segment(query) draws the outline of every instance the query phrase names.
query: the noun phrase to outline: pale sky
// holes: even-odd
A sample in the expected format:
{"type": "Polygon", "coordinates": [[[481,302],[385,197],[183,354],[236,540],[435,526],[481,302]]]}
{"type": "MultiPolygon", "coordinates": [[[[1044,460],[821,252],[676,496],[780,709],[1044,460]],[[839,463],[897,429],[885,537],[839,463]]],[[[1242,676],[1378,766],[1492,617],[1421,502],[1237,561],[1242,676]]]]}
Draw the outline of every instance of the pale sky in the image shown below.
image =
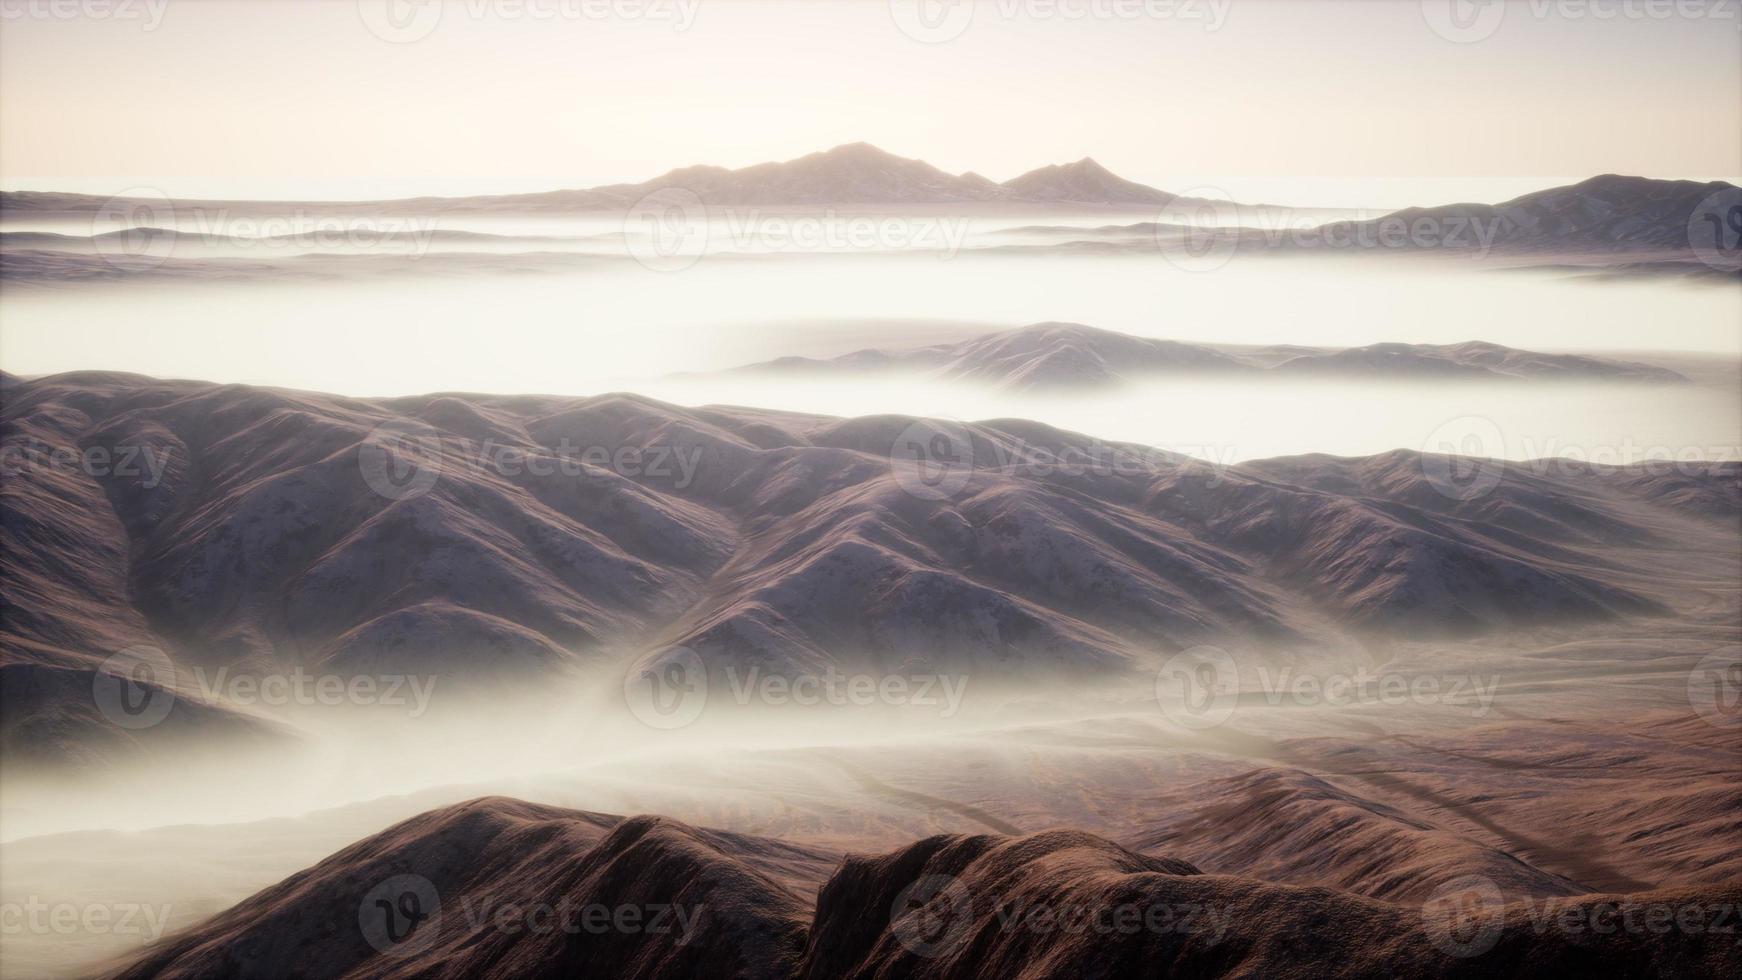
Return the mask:
{"type": "Polygon", "coordinates": [[[1733,179],[1742,172],[1742,36],[1732,5],[1683,6],[1706,15],[1651,17],[1645,0],[1538,0],[1510,5],[1495,21],[1436,19],[1435,4],[1406,0],[1318,3],[1230,0],[990,0],[963,20],[946,5],[928,44],[912,0],[777,2],[635,0],[647,16],[625,19],[603,0],[455,0],[439,10],[407,0],[0,0],[0,177],[6,187],[114,193],[145,181],[181,196],[342,197],[533,190],[641,180],[693,162],[740,166],[857,141],[1001,180],[1036,166],[1092,156],[1122,176],[1178,192],[1211,185],[1243,200],[1379,206],[1418,203],[1423,185],[1447,199],[1491,199],[1600,172],[1733,179]]]}

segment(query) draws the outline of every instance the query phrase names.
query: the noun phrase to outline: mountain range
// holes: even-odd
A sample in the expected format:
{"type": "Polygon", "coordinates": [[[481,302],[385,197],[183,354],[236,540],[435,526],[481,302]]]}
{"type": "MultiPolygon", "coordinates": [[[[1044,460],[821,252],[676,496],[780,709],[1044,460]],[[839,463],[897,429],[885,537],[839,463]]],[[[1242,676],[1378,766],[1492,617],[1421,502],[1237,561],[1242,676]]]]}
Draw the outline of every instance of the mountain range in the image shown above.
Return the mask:
{"type": "MultiPolygon", "coordinates": [[[[681,168],[644,182],[540,193],[363,201],[235,201],[116,198],[55,192],[0,192],[0,211],[18,221],[103,221],[105,232],[118,217],[149,227],[179,221],[225,228],[234,217],[268,215],[390,217],[504,214],[627,214],[681,209],[689,221],[700,221],[699,208],[952,208],[967,213],[982,207],[1154,209],[1157,220],[1097,227],[1034,225],[998,233],[998,244],[968,246],[968,251],[1055,254],[1150,254],[1177,249],[1277,253],[1395,253],[1509,256],[1514,264],[1560,267],[1611,276],[1638,275],[1728,279],[1742,270],[1735,215],[1742,214],[1742,188],[1721,181],[1699,182],[1607,174],[1498,203],[1414,207],[1375,217],[1324,221],[1326,212],[1192,200],[1118,177],[1091,159],[1043,167],[998,184],[976,173],[954,174],[856,142],[791,160],[733,169],[702,165],[681,168]],[[1194,228],[1192,222],[1210,214],[1216,224],[1194,228]]],[[[364,272],[444,274],[457,264],[465,272],[571,269],[592,259],[571,253],[581,239],[482,235],[461,230],[384,236],[369,248],[395,253],[439,244],[452,251],[420,263],[328,255],[324,264],[302,254],[273,260],[167,254],[186,235],[142,226],[120,241],[39,231],[6,232],[0,275],[9,280],[49,282],[146,276],[195,279],[271,277],[332,278],[364,272]]],[[[283,234],[274,243],[331,253],[333,247],[283,234]]]]}
{"type": "MultiPolygon", "coordinates": [[[[796,158],[732,169],[708,165],[683,167],[647,181],[535,193],[361,201],[242,201],[118,198],[62,192],[0,191],[0,210],[18,215],[70,216],[124,212],[132,203],[148,209],[154,220],[166,220],[168,210],[251,212],[282,210],[352,213],[544,212],[624,210],[659,192],[691,192],[706,206],[945,205],[1008,204],[1166,207],[1177,195],[1118,177],[1091,158],[1038,168],[999,184],[974,172],[951,174],[921,160],[901,157],[861,141],[796,158]]],[[[1354,219],[1319,225],[1307,248],[1343,241],[1386,241],[1385,229],[1433,226],[1435,247],[1493,247],[1524,250],[1571,247],[1686,249],[1697,234],[1716,230],[1715,251],[1733,251],[1734,227],[1723,227],[1730,209],[1742,204],[1742,189],[1722,181],[1700,182],[1605,174],[1570,185],[1533,192],[1502,203],[1410,207],[1372,219],[1354,219]],[[1718,228],[1708,229],[1701,223],[1702,209],[1716,216],[1718,228]]],[[[1172,227],[1161,221],[1089,229],[1032,227],[1017,231],[1076,233],[1086,242],[1152,237],[1172,227]]],[[[1278,245],[1277,232],[1259,224],[1237,232],[1243,245],[1278,245]]],[[[1423,247],[1411,238],[1396,247],[1423,247]]],[[[1247,207],[1221,202],[1241,214],[1247,207]]],[[[14,248],[32,244],[20,238],[14,248]]]]}
{"type": "MultiPolygon", "coordinates": [[[[1462,204],[1404,209],[1380,219],[1348,225],[1336,222],[1326,227],[1335,233],[1365,232],[1368,237],[1378,236],[1382,222],[1412,226],[1424,221],[1440,229],[1489,227],[1493,247],[1518,251],[1566,249],[1618,250],[1627,249],[1685,249],[1705,243],[1701,236],[1713,233],[1707,217],[1718,219],[1724,243],[1735,243],[1737,231],[1733,223],[1727,228],[1721,226],[1742,204],[1742,188],[1723,181],[1662,180],[1605,173],[1571,185],[1529,193],[1499,204],[1462,204]]],[[[1735,244],[1718,244],[1713,252],[1735,252],[1735,244]]]]}
{"type": "Polygon", "coordinates": [[[743,367],[736,371],[803,376],[885,371],[918,372],[938,379],[975,381],[1017,391],[1090,389],[1156,377],[1207,374],[1259,374],[1280,378],[1334,375],[1378,379],[1544,380],[1679,383],[1689,380],[1675,371],[1635,362],[1581,355],[1540,353],[1477,341],[1443,345],[1380,343],[1350,349],[1285,345],[1258,347],[1205,344],[1139,337],[1072,323],[1046,322],[957,342],[897,350],[867,349],[831,358],[786,357],[743,367]]]}
{"type": "Polygon", "coordinates": [[[1234,204],[1222,205],[1220,225],[1197,228],[1161,220],[1086,228],[1074,226],[1027,226],[1013,232],[1034,240],[1053,239],[1043,244],[1003,246],[1009,250],[1115,254],[1153,251],[1187,242],[1199,253],[1222,249],[1258,252],[1429,252],[1455,254],[1496,254],[1530,258],[1539,263],[1581,257],[1636,263],[1694,261],[1716,271],[1733,272],[1742,268],[1735,215],[1742,214],[1742,188],[1723,181],[1700,182],[1605,174],[1573,184],[1532,192],[1499,204],[1460,204],[1408,208],[1374,217],[1303,223],[1266,216],[1263,209],[1234,204]]]}
{"type": "Polygon", "coordinates": [[[161,736],[218,728],[271,738],[283,733],[221,700],[179,690],[171,720],[144,733],[116,730],[91,703],[94,673],[117,651],[155,647],[181,668],[441,676],[445,691],[494,691],[625,669],[625,657],[683,646],[707,666],[799,675],[839,669],[976,674],[985,681],[1143,678],[1165,654],[1201,641],[1287,653],[1541,625],[1613,622],[1721,600],[1708,592],[1734,570],[1742,487],[1736,462],[1690,468],[1501,465],[1398,451],[1367,458],[1295,457],[1225,467],[1011,419],[965,424],[892,416],[847,419],[745,408],[683,408],[629,394],[585,398],[443,394],[378,400],[90,372],[5,382],[0,438],[9,474],[0,490],[0,646],[7,756],[105,758],[161,736]]]}

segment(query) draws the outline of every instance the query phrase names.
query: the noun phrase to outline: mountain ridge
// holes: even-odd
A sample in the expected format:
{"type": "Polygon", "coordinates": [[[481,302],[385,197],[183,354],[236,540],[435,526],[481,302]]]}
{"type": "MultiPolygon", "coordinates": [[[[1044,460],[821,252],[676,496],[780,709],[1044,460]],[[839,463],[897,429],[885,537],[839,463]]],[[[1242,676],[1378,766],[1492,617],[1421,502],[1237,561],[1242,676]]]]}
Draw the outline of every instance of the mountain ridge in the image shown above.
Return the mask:
{"type": "MultiPolygon", "coordinates": [[[[223,206],[303,203],[336,210],[465,211],[523,208],[531,210],[610,210],[631,207],[655,194],[677,191],[693,194],[706,206],[1011,203],[1108,205],[1123,204],[1166,205],[1176,195],[1117,177],[1087,157],[1074,163],[1038,168],[999,184],[972,171],[954,176],[919,159],[900,157],[864,142],[845,144],[784,161],[771,161],[738,168],[701,164],[677,168],[643,182],[515,194],[408,198],[371,201],[257,202],[194,200],[172,203],[168,199],[142,202],[160,208],[207,210],[223,206]]],[[[124,206],[129,199],[56,192],[0,191],[0,210],[23,212],[50,211],[88,212],[124,206]]]]}
{"type": "MultiPolygon", "coordinates": [[[[1742,499],[1736,462],[1658,473],[1642,467],[1492,465],[1493,485],[1465,495],[1447,458],[1402,451],[1359,459],[1292,457],[1221,467],[1139,446],[1102,442],[1019,419],[963,424],[895,416],[840,418],[746,408],[685,408],[627,394],[580,398],[443,394],[374,400],[97,372],[9,382],[0,431],[11,472],[0,488],[0,654],[8,703],[0,746],[9,756],[128,753],[165,730],[111,731],[90,701],[93,677],[120,650],[155,648],[177,668],[436,675],[456,698],[624,670],[626,652],[690,649],[708,668],[810,676],[830,669],[983,674],[985,681],[1143,677],[1166,652],[1205,642],[1313,657],[1340,645],[1660,615],[1716,580],[1742,499]],[[131,447],[151,465],[97,472],[53,463],[107,447],[131,447]]],[[[248,716],[191,691],[172,717],[203,724],[202,708],[245,726],[248,716]]]]}
{"type": "Polygon", "coordinates": [[[1014,391],[1077,390],[1114,386],[1160,376],[1226,372],[1246,376],[1337,376],[1505,380],[1623,381],[1649,383],[1685,383],[1689,379],[1675,371],[1636,362],[1576,354],[1548,354],[1479,341],[1437,345],[1380,343],[1350,348],[1287,346],[1254,347],[1195,343],[1135,336],[1075,323],[1048,321],[952,343],[902,349],[865,349],[829,358],[785,357],[732,369],[732,373],[768,372],[790,374],[891,370],[924,371],[939,380],[981,382],[1014,391]]]}
{"type": "MultiPolygon", "coordinates": [[[[1086,832],[1058,828],[1022,835],[938,834],[882,854],[846,856],[772,839],[705,829],[656,815],[620,818],[490,796],[422,814],[373,835],[161,942],[105,974],[116,980],[172,975],[196,980],[266,973],[291,960],[324,976],[406,978],[440,975],[574,976],[577,970],[617,977],[729,977],[748,980],[1051,978],[1140,975],[1144,965],[1167,964],[1170,976],[1224,977],[1234,961],[1256,976],[1393,976],[1415,978],[1586,973],[1601,969],[1637,975],[1722,976],[1735,953],[1723,929],[1545,928],[1531,907],[1507,906],[1487,878],[1469,909],[1449,902],[1474,876],[1455,880],[1425,903],[1391,903],[1333,888],[1283,884],[1243,875],[1206,874],[1186,860],[1140,852],[1086,832]],[[590,908],[637,909],[636,928],[588,928],[573,917],[590,908]],[[1072,918],[1086,913],[1103,927],[1082,929],[1072,918]],[[1138,914],[1120,927],[1121,909],[1138,914]]],[[[1730,908],[1739,889],[1721,884],[1548,899],[1554,922],[1592,923],[1617,907],[1730,908]]]]}

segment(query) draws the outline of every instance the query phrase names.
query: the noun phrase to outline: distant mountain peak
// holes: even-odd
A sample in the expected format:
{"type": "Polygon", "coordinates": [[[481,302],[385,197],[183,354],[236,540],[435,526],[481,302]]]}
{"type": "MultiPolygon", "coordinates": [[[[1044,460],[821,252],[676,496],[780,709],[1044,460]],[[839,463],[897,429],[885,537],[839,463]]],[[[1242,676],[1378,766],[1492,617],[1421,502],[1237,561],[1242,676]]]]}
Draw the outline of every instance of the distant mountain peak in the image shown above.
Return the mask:
{"type": "Polygon", "coordinates": [[[1164,205],[1174,199],[1175,195],[1118,177],[1091,157],[1085,157],[1072,163],[1050,165],[1033,170],[1002,184],[1020,199],[1061,203],[1098,203],[1164,205]]]}
{"type": "Polygon", "coordinates": [[[1092,340],[1100,339],[1125,338],[1129,336],[1115,331],[1070,321],[1045,321],[1007,331],[1002,331],[1003,335],[1013,336],[1022,335],[1042,335],[1052,337],[1068,337],[1092,340]]]}
{"type": "Polygon", "coordinates": [[[827,156],[872,156],[900,158],[893,154],[867,142],[860,141],[836,145],[822,153],[827,156]]]}

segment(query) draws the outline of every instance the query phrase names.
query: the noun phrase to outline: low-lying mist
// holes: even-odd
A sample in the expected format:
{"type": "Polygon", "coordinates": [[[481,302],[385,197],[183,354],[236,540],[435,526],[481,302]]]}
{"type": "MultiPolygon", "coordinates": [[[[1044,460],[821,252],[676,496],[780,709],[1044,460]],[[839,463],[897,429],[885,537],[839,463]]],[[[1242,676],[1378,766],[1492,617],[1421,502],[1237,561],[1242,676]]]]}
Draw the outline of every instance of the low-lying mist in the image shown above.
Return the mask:
{"type": "Polygon", "coordinates": [[[1361,456],[1402,449],[1526,460],[1559,458],[1608,464],[1724,459],[1742,455],[1742,408],[1735,383],[1670,385],[1448,381],[1428,382],[1173,376],[1104,390],[1041,394],[900,376],[847,376],[803,380],[746,375],[662,380],[638,386],[639,392],[680,404],[756,405],[842,416],[901,414],[971,421],[1004,418],[1032,419],[1094,438],[1135,443],[1223,464],[1301,453],[1361,456]]]}
{"type": "Polygon", "coordinates": [[[1475,453],[1515,459],[1565,455],[1607,462],[1733,456],[1742,436],[1734,354],[1742,294],[1718,285],[1568,281],[1537,272],[1452,272],[1456,259],[1416,269],[1346,257],[1334,260],[1239,258],[1213,271],[1191,272],[1158,259],[979,256],[796,254],[776,256],[710,256],[680,271],[657,272],[620,256],[574,272],[341,281],[96,284],[77,292],[22,287],[0,294],[0,367],[20,375],[98,369],[374,396],[448,392],[582,394],[627,390],[688,405],[726,403],[843,416],[895,413],[974,419],[1027,417],[1098,438],[1144,443],[1222,462],[1308,452],[1354,455],[1441,446],[1444,427],[1483,430],[1475,453]],[[1210,343],[1349,346],[1380,342],[1451,343],[1477,339],[1533,350],[1605,352],[1678,368],[1696,384],[1597,388],[1570,384],[1492,384],[1166,377],[1139,386],[1050,397],[892,376],[804,381],[722,374],[728,368],[790,355],[825,357],[867,347],[908,347],[952,341],[1050,319],[1138,335],[1210,343]],[[1643,342],[1673,354],[1636,353],[1643,342]]]}
{"type": "MultiPolygon", "coordinates": [[[[311,279],[283,282],[221,275],[195,282],[94,283],[75,291],[31,285],[6,289],[0,303],[7,325],[0,365],[25,376],[80,369],[124,370],[159,376],[267,384],[355,395],[415,394],[438,390],[575,395],[635,387],[668,374],[722,369],[787,355],[826,356],[868,345],[864,323],[907,320],[964,325],[936,342],[1049,320],[1079,323],[1135,335],[1214,343],[1350,346],[1381,342],[1454,343],[1475,339],[1535,350],[1632,350],[1641,347],[1735,354],[1742,293],[1725,286],[1642,282],[1591,283],[1525,272],[1460,272],[1461,259],[1404,266],[1349,257],[1322,260],[1240,257],[1213,271],[1187,271],[1156,258],[913,255],[710,256],[680,270],[657,272],[626,258],[599,259],[568,272],[512,273],[511,269],[405,278],[311,279]]],[[[925,342],[909,333],[882,343],[925,342]]]]}

